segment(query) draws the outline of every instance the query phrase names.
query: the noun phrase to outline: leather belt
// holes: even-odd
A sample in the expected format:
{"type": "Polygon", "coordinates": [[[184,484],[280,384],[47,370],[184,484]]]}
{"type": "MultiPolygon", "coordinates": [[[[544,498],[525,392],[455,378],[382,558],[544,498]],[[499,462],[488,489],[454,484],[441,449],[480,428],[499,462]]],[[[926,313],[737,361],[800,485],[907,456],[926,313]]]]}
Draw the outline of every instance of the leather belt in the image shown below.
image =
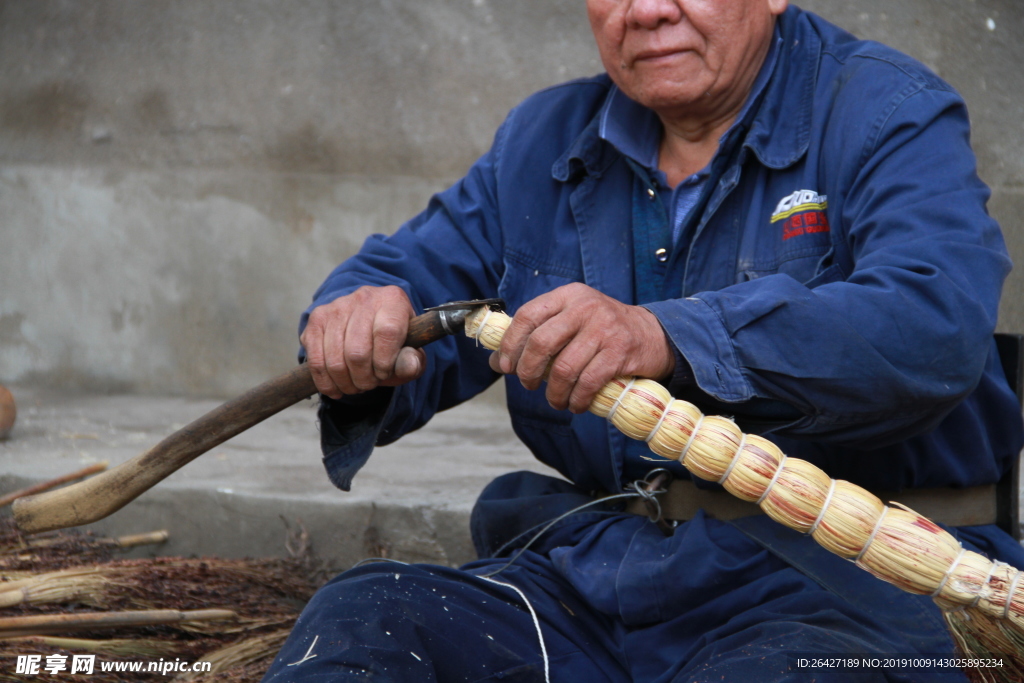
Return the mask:
{"type": "MultiPolygon", "coordinates": [[[[958,489],[949,488],[907,489],[901,492],[872,491],[883,503],[897,502],[934,521],[951,526],[965,526],[995,524],[997,520],[996,485],[990,484],[958,489]]],[[[670,483],[667,491],[658,497],[664,519],[679,521],[692,519],[700,508],[716,519],[727,520],[764,513],[756,504],[743,501],[724,491],[700,489],[690,479],[677,479],[670,483]]],[[[629,501],[626,506],[626,512],[648,516],[648,509],[643,499],[637,498],[629,501]]]]}

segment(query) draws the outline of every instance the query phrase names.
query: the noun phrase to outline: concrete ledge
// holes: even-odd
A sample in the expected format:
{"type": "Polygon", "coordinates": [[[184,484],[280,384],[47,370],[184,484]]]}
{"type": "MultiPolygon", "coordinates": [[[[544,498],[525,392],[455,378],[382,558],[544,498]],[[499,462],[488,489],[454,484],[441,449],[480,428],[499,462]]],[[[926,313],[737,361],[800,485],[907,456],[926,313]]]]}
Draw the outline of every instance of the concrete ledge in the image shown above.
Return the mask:
{"type": "MultiPolygon", "coordinates": [[[[475,558],[468,532],[469,514],[478,492],[497,475],[522,468],[555,474],[536,461],[513,435],[497,387],[483,397],[436,417],[429,426],[395,444],[378,450],[356,478],[350,494],[331,486],[321,465],[313,400],[294,406],[195,460],[117,513],[89,527],[110,536],[167,528],[171,539],[162,547],[145,551],[164,555],[285,556],[288,528],[305,527],[317,555],[339,570],[369,556],[384,556],[404,561],[458,565],[475,558]]],[[[7,492],[68,473],[96,461],[109,460],[112,466],[129,459],[219,404],[216,400],[130,396],[64,395],[50,391],[12,387],[20,413],[11,438],[0,442],[0,492],[7,492]]]]}

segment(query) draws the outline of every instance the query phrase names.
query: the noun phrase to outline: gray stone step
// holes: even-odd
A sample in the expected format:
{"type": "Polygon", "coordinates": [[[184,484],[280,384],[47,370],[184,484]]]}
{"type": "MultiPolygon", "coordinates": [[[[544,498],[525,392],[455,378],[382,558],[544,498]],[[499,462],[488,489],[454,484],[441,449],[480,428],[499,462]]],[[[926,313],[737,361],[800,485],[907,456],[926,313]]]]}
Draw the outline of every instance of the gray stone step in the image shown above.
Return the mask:
{"type": "MultiPolygon", "coordinates": [[[[112,516],[87,527],[112,536],[167,528],[171,539],[156,551],[164,555],[273,556],[286,554],[287,529],[305,528],[316,554],[340,569],[368,556],[384,556],[405,561],[458,565],[474,558],[467,525],[474,498],[488,481],[503,473],[523,468],[555,474],[535,460],[512,432],[497,387],[480,398],[437,416],[428,426],[390,446],[377,449],[347,494],[335,488],[326,477],[320,458],[314,400],[290,408],[203,455],[112,516]]],[[[109,459],[111,467],[141,453],[181,427],[219,405],[220,400],[122,395],[69,394],[14,386],[19,418],[9,439],[0,442],[0,492],[7,492],[74,471],[93,463],[109,459]]]]}

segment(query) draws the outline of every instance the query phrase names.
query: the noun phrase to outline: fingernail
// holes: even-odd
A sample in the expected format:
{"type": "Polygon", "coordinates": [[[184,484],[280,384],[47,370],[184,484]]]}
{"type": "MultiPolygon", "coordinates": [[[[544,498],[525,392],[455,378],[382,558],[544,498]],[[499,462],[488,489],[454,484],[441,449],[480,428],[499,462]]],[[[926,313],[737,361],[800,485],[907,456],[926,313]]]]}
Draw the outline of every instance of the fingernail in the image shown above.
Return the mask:
{"type": "Polygon", "coordinates": [[[503,374],[510,374],[512,369],[510,359],[505,355],[499,355],[499,365],[503,374]]]}
{"type": "Polygon", "coordinates": [[[412,354],[400,355],[395,368],[395,374],[400,377],[405,378],[410,378],[416,376],[420,369],[421,360],[418,355],[412,354]]]}

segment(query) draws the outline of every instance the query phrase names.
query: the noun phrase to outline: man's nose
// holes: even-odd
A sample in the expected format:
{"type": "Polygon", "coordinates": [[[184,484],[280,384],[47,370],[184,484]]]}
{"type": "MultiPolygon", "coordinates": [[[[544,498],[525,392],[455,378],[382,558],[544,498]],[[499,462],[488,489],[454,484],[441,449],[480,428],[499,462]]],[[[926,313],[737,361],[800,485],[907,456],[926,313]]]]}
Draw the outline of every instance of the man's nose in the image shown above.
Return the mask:
{"type": "Polygon", "coordinates": [[[631,0],[626,19],[632,24],[652,31],[663,23],[676,24],[684,17],[680,3],[676,0],[631,0]]]}

